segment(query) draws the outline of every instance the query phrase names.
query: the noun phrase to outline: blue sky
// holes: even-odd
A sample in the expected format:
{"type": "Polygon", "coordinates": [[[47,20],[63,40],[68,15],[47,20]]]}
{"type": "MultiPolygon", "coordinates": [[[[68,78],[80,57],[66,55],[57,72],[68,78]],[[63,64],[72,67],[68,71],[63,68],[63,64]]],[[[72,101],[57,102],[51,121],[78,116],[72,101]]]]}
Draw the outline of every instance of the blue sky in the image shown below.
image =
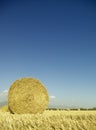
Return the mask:
{"type": "Polygon", "coordinates": [[[95,0],[70,0],[66,1],[66,0],[61,1],[57,0],[51,0],[47,1],[41,0],[12,0],[14,1],[1,0],[0,3],[0,92],[4,91],[9,89],[10,85],[17,79],[23,77],[34,77],[40,80],[46,87],[48,91],[49,95],[56,97],[53,102],[55,105],[76,106],[91,107],[96,106],[96,4],[95,0]]]}

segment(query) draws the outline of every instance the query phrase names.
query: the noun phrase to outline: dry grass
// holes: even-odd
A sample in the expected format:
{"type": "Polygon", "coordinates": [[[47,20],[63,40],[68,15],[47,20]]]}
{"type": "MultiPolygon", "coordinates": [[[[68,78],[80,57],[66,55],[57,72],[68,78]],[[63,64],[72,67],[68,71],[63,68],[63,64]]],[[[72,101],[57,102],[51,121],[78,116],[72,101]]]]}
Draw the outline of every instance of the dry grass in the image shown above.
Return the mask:
{"type": "Polygon", "coordinates": [[[3,105],[0,109],[2,112],[9,112],[8,107],[6,104],[4,107],[3,105]]]}
{"type": "Polygon", "coordinates": [[[47,110],[42,114],[21,114],[23,115],[15,114],[11,114],[8,112],[0,112],[0,130],[96,130],[96,111],[63,111],[65,110],[59,111],[60,110],[55,111],[51,110],[52,111],[47,110]]]}

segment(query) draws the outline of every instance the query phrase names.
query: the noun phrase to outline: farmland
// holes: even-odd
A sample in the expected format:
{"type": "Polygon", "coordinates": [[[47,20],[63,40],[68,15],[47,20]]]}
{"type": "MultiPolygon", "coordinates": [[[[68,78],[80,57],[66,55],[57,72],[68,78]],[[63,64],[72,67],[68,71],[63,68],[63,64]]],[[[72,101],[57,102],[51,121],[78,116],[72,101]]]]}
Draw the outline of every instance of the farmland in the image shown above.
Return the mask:
{"type": "Polygon", "coordinates": [[[42,114],[35,114],[37,115],[31,114],[21,114],[23,115],[15,114],[10,114],[10,112],[5,112],[1,110],[0,111],[0,130],[96,130],[96,111],[75,111],[55,110],[57,111],[51,110],[47,110],[42,114]]]}

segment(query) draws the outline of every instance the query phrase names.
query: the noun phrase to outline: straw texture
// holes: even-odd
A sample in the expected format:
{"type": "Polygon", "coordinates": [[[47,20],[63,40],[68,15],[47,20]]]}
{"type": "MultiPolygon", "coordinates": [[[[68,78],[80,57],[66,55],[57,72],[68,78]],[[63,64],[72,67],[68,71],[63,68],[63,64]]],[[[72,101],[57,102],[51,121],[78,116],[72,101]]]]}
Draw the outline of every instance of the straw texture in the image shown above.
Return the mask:
{"type": "Polygon", "coordinates": [[[10,111],[10,112],[19,114],[32,113],[32,114],[41,113],[47,108],[49,99],[47,91],[43,84],[38,80],[34,78],[22,78],[20,79],[15,81],[11,86],[8,93],[8,107],[10,111]]]}

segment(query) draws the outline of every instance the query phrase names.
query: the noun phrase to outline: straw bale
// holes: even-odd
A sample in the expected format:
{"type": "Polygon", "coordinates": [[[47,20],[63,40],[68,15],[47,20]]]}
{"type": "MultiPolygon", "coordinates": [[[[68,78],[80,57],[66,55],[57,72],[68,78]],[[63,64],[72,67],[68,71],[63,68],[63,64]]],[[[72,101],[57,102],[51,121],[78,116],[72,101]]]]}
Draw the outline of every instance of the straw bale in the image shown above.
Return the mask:
{"type": "Polygon", "coordinates": [[[38,80],[34,78],[22,78],[17,80],[11,85],[11,86],[8,93],[8,104],[9,110],[13,113],[21,114],[30,113],[34,114],[38,113],[42,113],[47,107],[48,105],[49,97],[46,89],[42,83],[38,80]]]}

